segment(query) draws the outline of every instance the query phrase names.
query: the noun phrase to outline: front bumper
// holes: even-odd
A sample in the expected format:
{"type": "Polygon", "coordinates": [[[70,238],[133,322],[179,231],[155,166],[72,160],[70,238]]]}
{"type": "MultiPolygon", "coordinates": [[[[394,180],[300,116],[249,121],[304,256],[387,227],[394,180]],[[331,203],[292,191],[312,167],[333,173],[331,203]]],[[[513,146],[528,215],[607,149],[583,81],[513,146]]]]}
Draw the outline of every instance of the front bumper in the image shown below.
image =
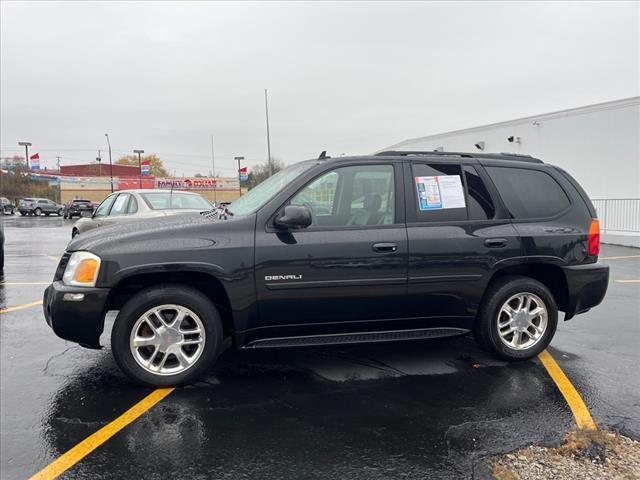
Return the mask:
{"type": "Polygon", "coordinates": [[[575,315],[586,312],[591,308],[601,303],[606,293],[609,279],[609,266],[598,263],[562,267],[567,282],[568,292],[568,304],[565,313],[565,320],[569,320],[575,315]]]}
{"type": "Polygon", "coordinates": [[[60,281],[55,281],[45,290],[43,302],[44,313],[47,324],[52,328],[56,335],[66,340],[72,341],[89,348],[101,348],[99,338],[103,330],[107,301],[110,289],[102,288],[90,288],[66,286],[60,281]],[[83,299],[78,299],[81,294],[83,299]]]}

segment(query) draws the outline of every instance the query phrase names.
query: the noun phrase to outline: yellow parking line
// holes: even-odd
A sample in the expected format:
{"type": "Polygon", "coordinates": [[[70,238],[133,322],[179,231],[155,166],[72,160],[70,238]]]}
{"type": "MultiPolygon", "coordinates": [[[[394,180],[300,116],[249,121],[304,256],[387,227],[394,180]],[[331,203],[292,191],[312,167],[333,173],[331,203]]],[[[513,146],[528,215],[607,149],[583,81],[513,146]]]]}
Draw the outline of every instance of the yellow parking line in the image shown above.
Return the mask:
{"type": "Polygon", "coordinates": [[[12,307],[10,307],[0,310],[0,314],[3,314],[28,308],[39,305],[40,305],[44,302],[42,300],[38,300],[30,303],[25,304],[12,307]]]}
{"type": "Polygon", "coordinates": [[[48,285],[52,282],[0,282],[0,286],[3,285],[48,285]]]}
{"type": "Polygon", "coordinates": [[[640,255],[631,255],[627,256],[621,256],[603,257],[599,257],[599,260],[612,260],[623,259],[636,258],[640,258],[640,255]]]}
{"type": "Polygon", "coordinates": [[[630,279],[628,280],[616,280],[617,283],[629,284],[640,283],[640,280],[630,279]]]}
{"type": "Polygon", "coordinates": [[[565,399],[574,416],[578,428],[582,430],[596,430],[597,427],[586,405],[577,391],[560,367],[547,350],[543,350],[538,356],[543,365],[550,376],[553,380],[565,399]]]}
{"type": "Polygon", "coordinates": [[[31,480],[51,480],[57,477],[73,466],[94,450],[100,446],[121,430],[134,421],[170,394],[175,388],[164,388],[155,390],[117,418],[97,431],[69,450],[46,467],[31,477],[31,480]]]}

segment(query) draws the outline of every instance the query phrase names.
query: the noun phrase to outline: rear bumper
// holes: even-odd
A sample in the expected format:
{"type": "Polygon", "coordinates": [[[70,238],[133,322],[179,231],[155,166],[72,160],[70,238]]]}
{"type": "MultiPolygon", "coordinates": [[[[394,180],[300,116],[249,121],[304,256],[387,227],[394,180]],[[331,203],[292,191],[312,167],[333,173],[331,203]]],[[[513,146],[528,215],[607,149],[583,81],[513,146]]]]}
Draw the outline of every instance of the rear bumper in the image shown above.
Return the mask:
{"type": "Polygon", "coordinates": [[[60,338],[78,343],[88,348],[100,348],[99,338],[103,330],[107,301],[110,290],[103,288],[92,288],[70,287],[59,281],[55,281],[45,290],[43,302],[44,315],[47,323],[60,338]],[[82,299],[78,300],[80,294],[82,299]]]}
{"type": "Polygon", "coordinates": [[[575,315],[586,312],[591,308],[601,303],[606,293],[609,279],[609,266],[598,263],[563,267],[568,288],[568,303],[565,315],[565,320],[569,320],[575,315]]]}

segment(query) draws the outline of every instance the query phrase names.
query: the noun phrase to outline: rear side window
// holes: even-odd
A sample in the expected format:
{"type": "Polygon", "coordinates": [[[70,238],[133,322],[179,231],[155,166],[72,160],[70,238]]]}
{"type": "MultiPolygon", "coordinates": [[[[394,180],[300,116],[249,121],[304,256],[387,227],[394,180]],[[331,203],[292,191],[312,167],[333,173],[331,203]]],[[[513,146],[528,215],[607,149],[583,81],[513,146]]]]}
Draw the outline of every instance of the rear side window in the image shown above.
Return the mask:
{"type": "Polygon", "coordinates": [[[555,216],[568,208],[570,203],[566,193],[552,176],[543,171],[519,168],[503,167],[485,167],[498,190],[513,219],[545,218],[555,216]]]}
{"type": "Polygon", "coordinates": [[[414,184],[413,193],[413,209],[417,222],[451,222],[467,220],[467,212],[461,166],[452,164],[412,163],[412,175],[414,184]]]}

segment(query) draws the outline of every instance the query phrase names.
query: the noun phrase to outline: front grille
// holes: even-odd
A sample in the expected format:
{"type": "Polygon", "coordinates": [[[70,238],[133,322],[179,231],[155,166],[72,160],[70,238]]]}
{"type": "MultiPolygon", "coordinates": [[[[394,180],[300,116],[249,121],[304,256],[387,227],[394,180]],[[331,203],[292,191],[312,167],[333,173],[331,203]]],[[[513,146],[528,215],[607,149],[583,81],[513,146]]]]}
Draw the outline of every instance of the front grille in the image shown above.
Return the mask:
{"type": "Polygon", "coordinates": [[[71,255],[71,253],[65,252],[62,256],[57,267],[54,277],[54,281],[58,281],[62,280],[63,274],[71,255]]]}

